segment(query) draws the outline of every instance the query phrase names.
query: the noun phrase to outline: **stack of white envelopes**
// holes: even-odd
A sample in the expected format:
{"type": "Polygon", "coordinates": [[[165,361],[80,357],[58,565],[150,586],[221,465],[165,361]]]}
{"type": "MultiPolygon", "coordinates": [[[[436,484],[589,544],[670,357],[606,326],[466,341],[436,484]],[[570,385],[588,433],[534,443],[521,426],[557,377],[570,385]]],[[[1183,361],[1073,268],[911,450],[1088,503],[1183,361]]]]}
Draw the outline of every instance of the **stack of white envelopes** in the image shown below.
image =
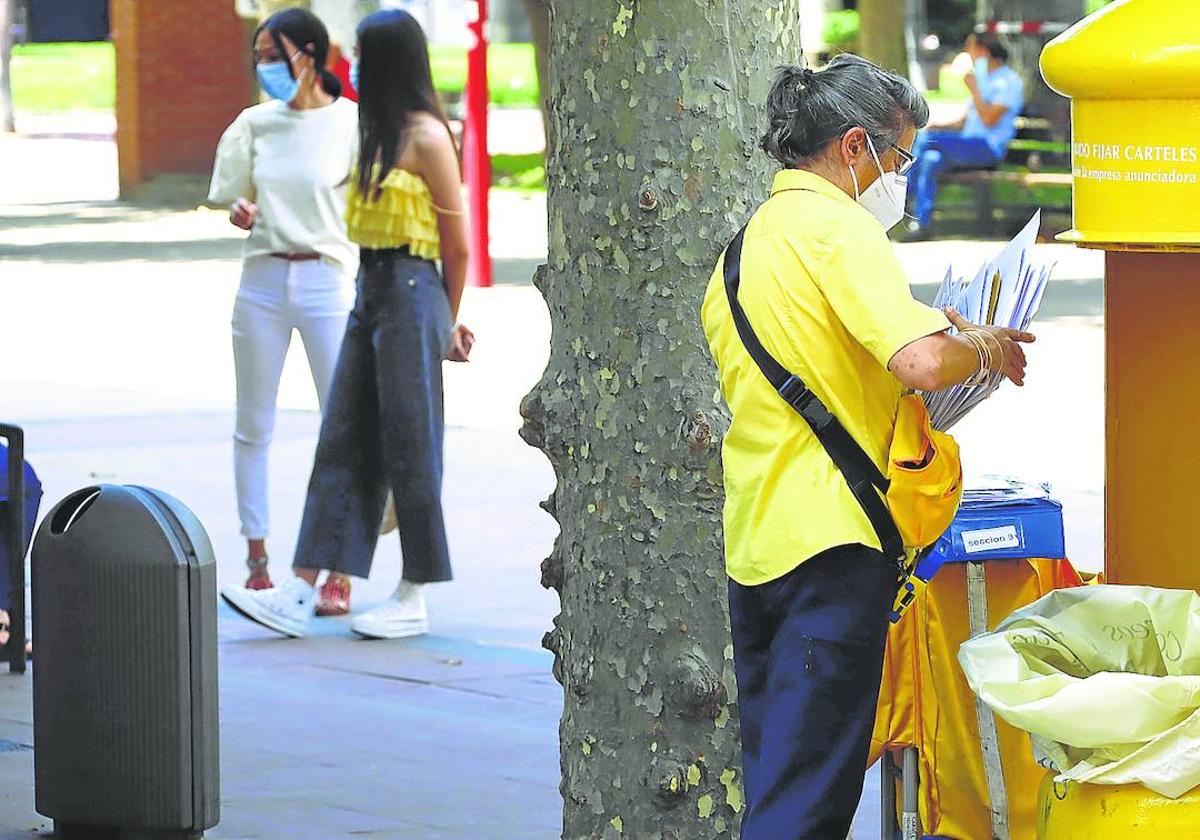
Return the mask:
{"type": "MultiPolygon", "coordinates": [[[[956,275],[952,265],[948,270],[933,305],[938,308],[952,307],[973,324],[1001,326],[1023,331],[1028,329],[1040,306],[1053,265],[1033,261],[1033,248],[1040,225],[1040,210],[1015,238],[1011,240],[995,258],[982,265],[971,281],[956,275]]],[[[947,431],[999,387],[1003,377],[997,373],[983,383],[972,387],[960,385],[941,391],[923,393],[934,428],[947,431]]]]}

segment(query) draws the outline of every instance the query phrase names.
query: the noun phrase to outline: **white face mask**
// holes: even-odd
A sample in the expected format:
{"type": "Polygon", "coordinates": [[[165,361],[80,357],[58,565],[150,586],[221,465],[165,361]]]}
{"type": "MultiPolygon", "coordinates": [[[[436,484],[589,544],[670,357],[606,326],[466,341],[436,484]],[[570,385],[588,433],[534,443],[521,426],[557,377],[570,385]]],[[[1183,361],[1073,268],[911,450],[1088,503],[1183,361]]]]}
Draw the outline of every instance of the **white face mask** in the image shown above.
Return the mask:
{"type": "Polygon", "coordinates": [[[907,177],[894,171],[884,172],[877,154],[869,137],[867,141],[872,158],[881,174],[879,178],[864,192],[860,194],[856,174],[853,167],[848,167],[854,184],[856,201],[876,217],[885,230],[889,230],[903,219],[907,187],[907,177]]]}

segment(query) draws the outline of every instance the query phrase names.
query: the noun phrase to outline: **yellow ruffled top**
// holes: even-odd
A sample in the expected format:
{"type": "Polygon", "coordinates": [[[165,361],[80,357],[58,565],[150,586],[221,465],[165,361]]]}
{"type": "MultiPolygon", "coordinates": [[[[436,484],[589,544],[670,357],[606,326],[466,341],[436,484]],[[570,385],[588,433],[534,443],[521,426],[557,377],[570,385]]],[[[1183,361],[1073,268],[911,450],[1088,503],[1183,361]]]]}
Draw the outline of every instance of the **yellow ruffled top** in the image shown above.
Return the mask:
{"type": "Polygon", "coordinates": [[[407,170],[393,168],[381,183],[381,193],[377,200],[364,199],[357,188],[357,175],[352,176],[347,205],[348,234],[351,241],[366,249],[389,249],[407,246],[412,255],[434,261],[441,255],[436,210],[427,184],[422,178],[407,170]]]}

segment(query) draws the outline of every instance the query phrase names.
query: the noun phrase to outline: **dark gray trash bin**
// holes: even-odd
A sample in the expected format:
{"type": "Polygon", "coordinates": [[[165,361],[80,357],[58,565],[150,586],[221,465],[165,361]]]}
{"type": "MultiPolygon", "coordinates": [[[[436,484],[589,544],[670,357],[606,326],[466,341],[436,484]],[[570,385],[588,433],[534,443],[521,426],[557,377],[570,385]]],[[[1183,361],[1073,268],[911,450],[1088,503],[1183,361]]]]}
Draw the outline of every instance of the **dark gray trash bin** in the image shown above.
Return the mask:
{"type": "Polygon", "coordinates": [[[36,811],[53,819],[59,837],[100,838],[195,838],[219,822],[219,774],[215,564],[210,541],[196,517],[178,500],[154,490],[132,486],[99,485],[70,494],[45,517],[32,549],[33,636],[38,647],[33,672],[36,811]]]}

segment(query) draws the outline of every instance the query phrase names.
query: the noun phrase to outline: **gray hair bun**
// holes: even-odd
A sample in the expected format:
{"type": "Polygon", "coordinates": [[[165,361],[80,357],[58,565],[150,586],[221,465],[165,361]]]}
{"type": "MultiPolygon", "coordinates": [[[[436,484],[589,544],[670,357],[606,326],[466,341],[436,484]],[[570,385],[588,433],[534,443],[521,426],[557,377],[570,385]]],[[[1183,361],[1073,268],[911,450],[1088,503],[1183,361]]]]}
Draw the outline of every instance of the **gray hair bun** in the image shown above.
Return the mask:
{"type": "Polygon", "coordinates": [[[824,68],[817,71],[794,65],[779,67],[768,97],[768,128],[760,142],[760,147],[783,166],[794,167],[821,154],[831,142],[855,127],[862,127],[879,151],[896,141],[907,127],[923,128],[929,119],[928,106],[921,94],[905,79],[855,55],[841,53],[824,68]]]}

